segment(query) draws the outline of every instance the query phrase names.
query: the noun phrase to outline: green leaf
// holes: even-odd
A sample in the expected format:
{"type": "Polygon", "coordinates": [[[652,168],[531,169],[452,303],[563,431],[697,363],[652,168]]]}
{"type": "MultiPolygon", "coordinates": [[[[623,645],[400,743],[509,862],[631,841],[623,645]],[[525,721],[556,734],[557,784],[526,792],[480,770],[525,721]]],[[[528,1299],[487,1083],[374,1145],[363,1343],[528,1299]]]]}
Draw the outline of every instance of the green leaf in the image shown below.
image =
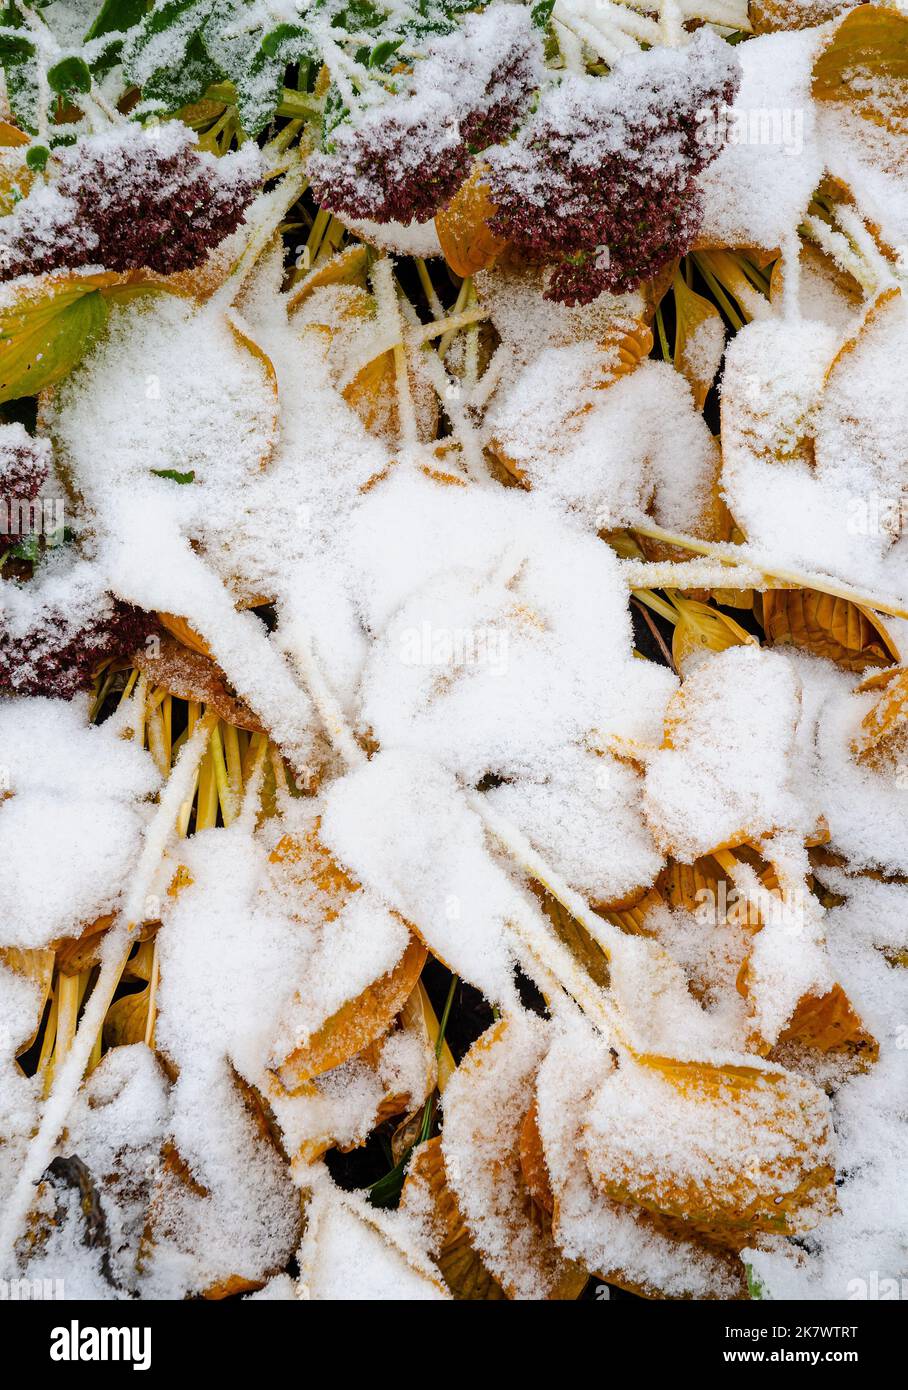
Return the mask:
{"type": "Polygon", "coordinates": [[[745,1272],[749,1296],[753,1300],[765,1300],[767,1297],[765,1286],[755,1274],[752,1265],[745,1262],[745,1272]]]}
{"type": "Polygon", "coordinates": [[[77,92],[84,93],[90,91],[92,84],[91,72],[85,61],[80,56],[72,55],[52,66],[47,73],[48,82],[52,90],[61,94],[77,92]]]}
{"type": "Polygon", "coordinates": [[[170,112],[201,98],[208,86],[221,75],[204,46],[202,34],[213,8],[213,0],[165,0],[143,18],[124,49],[124,71],[128,79],[142,88],[143,106],[150,102],[170,112]],[[162,49],[168,54],[166,63],[161,62],[162,49]],[[160,44],[162,35],[167,36],[165,45],[160,44]]]}
{"type": "Polygon", "coordinates": [[[45,146],[39,145],[32,145],[26,152],[25,158],[27,167],[38,172],[43,171],[46,166],[50,152],[45,146]]]}
{"type": "Polygon", "coordinates": [[[316,50],[315,42],[310,32],[303,26],[288,23],[284,23],[267,33],[262,39],[260,49],[264,56],[275,58],[280,57],[289,62],[294,61],[304,54],[314,54],[316,50]]]}
{"type": "Polygon", "coordinates": [[[85,35],[85,43],[111,32],[125,32],[139,24],[145,16],[147,7],[144,0],[104,0],[101,9],[85,35]]]}
{"type": "Polygon", "coordinates": [[[8,32],[0,35],[0,63],[6,64],[19,62],[34,56],[35,52],[34,44],[27,35],[8,32]]]}
{"type": "Polygon", "coordinates": [[[38,533],[31,533],[22,540],[11,546],[4,558],[17,559],[36,565],[40,558],[41,547],[38,533]]]}
{"type": "Polygon", "coordinates": [[[193,469],[187,472],[182,472],[172,469],[151,469],[152,474],[159,477],[169,479],[174,481],[181,485],[185,485],[193,483],[195,479],[195,473],[193,469]]]}
{"type": "Polygon", "coordinates": [[[371,68],[383,66],[398,50],[404,41],[401,37],[393,40],[385,40],[374,47],[368,57],[368,66],[371,68]]]}
{"type": "Polygon", "coordinates": [[[412,1155],[414,1146],[409,1147],[397,1164],[367,1189],[368,1197],[371,1204],[376,1207],[396,1207],[400,1198],[407,1167],[412,1155]]]}
{"type": "Polygon", "coordinates": [[[0,32],[0,63],[6,83],[7,94],[14,119],[19,127],[33,134],[38,126],[39,88],[35,46],[18,11],[11,8],[0,9],[0,25],[6,32],[0,32]]]}
{"type": "Polygon", "coordinates": [[[553,11],[555,0],[538,0],[531,8],[531,18],[533,25],[541,30],[545,30],[548,26],[553,11]]]}
{"type": "Polygon", "coordinates": [[[322,140],[324,148],[330,152],[331,148],[330,137],[334,130],[341,124],[349,119],[350,113],[339,90],[333,82],[329,87],[325,101],[322,126],[322,140]]]}

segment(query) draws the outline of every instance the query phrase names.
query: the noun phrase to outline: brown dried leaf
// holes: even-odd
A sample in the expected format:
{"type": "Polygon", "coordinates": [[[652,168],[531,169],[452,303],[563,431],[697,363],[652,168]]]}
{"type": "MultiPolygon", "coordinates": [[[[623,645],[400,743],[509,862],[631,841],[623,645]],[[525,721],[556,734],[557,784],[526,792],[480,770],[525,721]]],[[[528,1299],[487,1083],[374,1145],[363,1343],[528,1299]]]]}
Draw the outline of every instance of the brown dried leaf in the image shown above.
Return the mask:
{"type": "Polygon", "coordinates": [[[762,598],[763,621],[767,644],[771,646],[789,644],[834,662],[845,669],[859,673],[869,666],[887,667],[900,660],[897,646],[881,620],[876,614],[845,599],[807,589],[766,590],[762,598]]]}
{"type": "Polygon", "coordinates": [[[525,1184],[533,1199],[541,1209],[551,1216],[554,1211],[554,1199],[537,1119],[537,1103],[535,1098],[521,1124],[518,1148],[521,1167],[525,1184]]]}
{"type": "Polygon", "coordinates": [[[134,665],[145,674],[152,686],[161,687],[181,699],[202,703],[215,710],[226,722],[253,732],[264,732],[264,727],[253,713],[230,693],[223,676],[211,659],[185,646],[174,638],[167,635],[161,639],[159,655],[151,655],[146,648],[140,648],[133,656],[134,665]]]}

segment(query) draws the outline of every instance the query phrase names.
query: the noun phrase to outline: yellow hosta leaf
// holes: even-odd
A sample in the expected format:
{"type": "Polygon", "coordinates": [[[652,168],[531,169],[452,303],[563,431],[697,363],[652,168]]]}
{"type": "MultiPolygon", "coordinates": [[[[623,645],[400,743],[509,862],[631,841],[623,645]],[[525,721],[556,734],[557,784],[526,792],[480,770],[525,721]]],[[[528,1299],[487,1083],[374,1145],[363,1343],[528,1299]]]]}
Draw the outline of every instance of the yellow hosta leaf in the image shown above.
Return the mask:
{"type": "Polygon", "coordinates": [[[329,284],[355,285],[364,288],[369,252],[364,244],[355,243],[330,258],[308,274],[290,296],[287,302],[287,311],[291,314],[307,300],[314,290],[329,284]]]}
{"type": "Polygon", "coordinates": [[[15,126],[0,119],[0,147],[20,147],[29,144],[29,137],[15,126]]]}
{"type": "MultiPolygon", "coordinates": [[[[716,861],[708,855],[688,864],[670,860],[657,879],[656,887],[661,898],[672,908],[681,908],[692,913],[702,911],[704,904],[719,903],[720,895],[720,885],[723,879],[716,861]]],[[[726,888],[726,901],[729,895],[726,888]]]]}
{"type": "Polygon", "coordinates": [[[822,1052],[845,1049],[860,1052],[866,1062],[874,1061],[880,1052],[876,1040],[868,1033],[841,986],[837,984],[823,996],[806,995],[799,1002],[794,1014],[779,1036],[778,1043],[798,1042],[822,1052]]]}
{"type": "Polygon", "coordinates": [[[211,655],[210,649],[202,637],[195,631],[184,617],[165,612],[159,612],[157,616],[164,627],[179,640],[182,645],[206,657],[211,655]]]}
{"type": "MultiPolygon", "coordinates": [[[[903,759],[908,748],[908,668],[900,667],[893,671],[881,674],[880,681],[885,680],[880,696],[864,717],[859,732],[852,741],[852,751],[860,762],[878,771],[895,767],[903,759]]],[[[868,680],[859,689],[874,688],[868,680]]]]}
{"type": "MultiPolygon", "coordinates": [[[[634,371],[641,361],[648,356],[653,342],[651,330],[644,319],[622,313],[612,319],[602,337],[594,344],[589,342],[591,373],[590,386],[604,390],[616,381],[634,371]]],[[[596,404],[585,398],[580,405],[572,393],[565,401],[563,415],[554,427],[551,448],[556,449],[570,444],[571,439],[584,424],[589,412],[596,409],[596,404]]],[[[512,478],[527,488],[526,471],[514,457],[513,430],[491,439],[488,449],[512,478]]],[[[531,396],[524,408],[529,411],[535,407],[531,396]]]]}
{"type": "Polygon", "coordinates": [[[0,307],[0,362],[0,402],[32,395],[66,375],[81,359],[93,339],[105,325],[109,310],[99,288],[87,279],[80,280],[64,276],[44,283],[36,290],[30,290],[0,307]]]}
{"type": "Polygon", "coordinates": [[[454,1195],[447,1182],[440,1138],[434,1138],[419,1146],[413,1155],[404,1185],[401,1205],[404,1210],[415,1209],[422,1219],[427,1218],[435,1239],[436,1251],[435,1260],[445,1282],[456,1299],[466,1301],[499,1301],[505,1298],[504,1291],[485,1267],[471,1240],[454,1195]]]}
{"type": "Polygon", "coordinates": [[[0,403],[33,395],[65,376],[80,360],[107,322],[110,301],[160,288],[132,273],[125,275],[108,272],[83,275],[65,272],[46,275],[24,286],[8,285],[0,296],[0,403]]]}
{"type": "Polygon", "coordinates": [[[788,30],[799,30],[821,24],[832,18],[846,7],[847,0],[810,0],[793,5],[787,0],[750,0],[748,12],[753,31],[758,34],[788,30]]]}
{"type": "Polygon", "coordinates": [[[397,965],[356,997],[345,1004],[323,1025],[304,1047],[294,1050],[281,1064],[278,1073],[282,1085],[289,1091],[338,1066],[386,1032],[414,989],[427,955],[426,948],[414,938],[410,941],[397,965]]]}
{"type": "Polygon", "coordinates": [[[473,1244],[509,1298],[536,1298],[558,1301],[577,1299],[587,1280],[587,1271],[562,1255],[553,1238],[551,1215],[535,1201],[524,1177],[520,1154],[521,1127],[534,1096],[535,1075],[549,1039],[539,1022],[512,1016],[499,1021],[475,1042],[447,1087],[442,1144],[447,1177],[473,1244]]]}
{"type": "Polygon", "coordinates": [[[610,975],[607,956],[600,946],[594,941],[585,928],[559,901],[540,886],[534,884],[534,890],[540,899],[544,911],[560,940],[580,963],[593,980],[604,988],[608,987],[610,975]]]}
{"type": "Polygon", "coordinates": [[[651,935],[646,925],[646,917],[655,908],[664,904],[665,900],[658,889],[658,880],[657,886],[648,890],[638,901],[625,907],[608,909],[607,917],[629,935],[651,935]]]}
{"type": "Polygon", "coordinates": [[[583,1137],[588,1166],[596,1186],[610,1199],[683,1222],[689,1230],[733,1248],[743,1248],[759,1231],[790,1235],[807,1230],[835,1208],[834,1170],[830,1162],[830,1115],[827,1097],[807,1079],[783,1071],[643,1057],[633,1060],[624,1057],[598,1090],[583,1137]],[[651,1129],[640,1130],[640,1116],[651,1114],[651,1129]]]}
{"type": "Polygon", "coordinates": [[[111,1005],[104,1020],[103,1031],[103,1039],[106,1046],[123,1046],[144,1041],[148,1016],[150,990],[147,985],[144,989],[124,996],[111,1005]]]}
{"type": "Polygon", "coordinates": [[[876,614],[845,599],[806,589],[767,590],[762,597],[763,622],[768,646],[789,644],[832,661],[848,670],[859,672],[870,666],[887,667],[899,661],[899,652],[892,637],[876,614]]]}
{"type": "Polygon", "coordinates": [[[507,244],[506,240],[495,235],[488,226],[488,220],[496,211],[484,173],[482,165],[478,165],[447,207],[435,216],[435,226],[441,248],[448,266],[457,276],[466,277],[492,266],[507,244]]]}
{"type": "Polygon", "coordinates": [[[5,142],[0,137],[0,216],[12,212],[17,202],[26,196],[34,180],[34,174],[25,163],[20,152],[3,148],[5,142]]]}
{"type": "Polygon", "coordinates": [[[674,629],[672,643],[672,657],[679,670],[683,670],[685,663],[707,651],[718,652],[735,645],[758,645],[757,640],[728,615],[704,603],[672,593],[671,600],[680,615],[674,629]]]}
{"type": "Polygon", "coordinates": [[[894,133],[905,133],[908,116],[908,15],[899,9],[882,5],[865,4],[849,12],[836,26],[829,41],[814,63],[812,93],[819,100],[845,103],[865,119],[894,133]]]}
{"type": "Polygon", "coordinates": [[[0,965],[32,982],[38,989],[32,1030],[30,1036],[17,1040],[17,1054],[27,1051],[34,1041],[39,1029],[45,1006],[50,994],[56,953],[50,949],[23,949],[3,946],[0,950],[0,965]]]}
{"type": "Polygon", "coordinates": [[[607,355],[604,370],[597,384],[601,389],[633,371],[649,354],[653,345],[652,331],[645,321],[638,319],[614,321],[598,344],[607,355]]]}
{"type": "Polygon", "coordinates": [[[420,1034],[424,1033],[434,1052],[437,1052],[437,1085],[439,1092],[443,1094],[448,1081],[456,1069],[456,1064],[447,1042],[443,1039],[439,1048],[440,1025],[421,979],[401,1010],[401,1022],[404,1027],[416,1030],[420,1034]]]}
{"type": "Polygon", "coordinates": [[[725,331],[722,317],[714,304],[689,288],[681,275],[677,274],[673,282],[676,319],[674,367],[688,379],[698,411],[702,410],[720,364],[725,342],[725,331]]]}
{"type": "Polygon", "coordinates": [[[237,312],[229,308],[224,315],[237,346],[252,356],[263,368],[266,380],[274,398],[274,412],[270,428],[261,441],[261,465],[263,469],[272,456],[279,432],[278,386],[276,370],[269,356],[251,335],[250,331],[237,312]]]}

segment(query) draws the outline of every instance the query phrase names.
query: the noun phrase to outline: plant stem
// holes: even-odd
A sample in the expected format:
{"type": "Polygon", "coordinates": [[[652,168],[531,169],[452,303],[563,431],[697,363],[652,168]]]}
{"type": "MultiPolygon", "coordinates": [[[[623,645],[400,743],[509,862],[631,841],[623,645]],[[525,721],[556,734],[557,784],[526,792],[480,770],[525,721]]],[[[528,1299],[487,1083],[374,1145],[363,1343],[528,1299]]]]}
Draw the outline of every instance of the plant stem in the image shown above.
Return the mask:
{"type": "MultiPolygon", "coordinates": [[[[908,619],[908,605],[893,598],[860,591],[827,576],[809,571],[798,571],[776,566],[771,559],[751,550],[749,546],[710,542],[681,533],[671,532],[654,524],[636,523],[629,528],[636,533],[697,554],[715,559],[732,570],[738,565],[747,566],[761,573],[764,588],[794,587],[811,589],[844,599],[859,606],[908,619]]],[[[649,562],[630,562],[633,571],[645,571],[649,562]]],[[[748,583],[742,587],[762,587],[748,583]]],[[[666,587],[662,584],[654,587],[666,587]]]]}

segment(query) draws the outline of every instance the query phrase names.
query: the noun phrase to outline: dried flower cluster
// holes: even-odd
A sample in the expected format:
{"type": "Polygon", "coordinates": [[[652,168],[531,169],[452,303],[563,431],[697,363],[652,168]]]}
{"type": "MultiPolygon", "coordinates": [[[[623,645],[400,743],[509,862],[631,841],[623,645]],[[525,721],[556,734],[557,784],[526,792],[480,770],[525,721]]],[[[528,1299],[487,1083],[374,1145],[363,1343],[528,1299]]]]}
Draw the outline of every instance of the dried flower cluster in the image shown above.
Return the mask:
{"type": "Polygon", "coordinates": [[[497,209],[489,225],[534,262],[556,262],[549,286],[550,297],[570,304],[585,303],[607,290],[620,293],[633,288],[691,247],[701,223],[702,204],[696,178],[720,150],[702,137],[712,113],[733,101],[739,74],[734,53],[705,30],[684,51],[626,58],[605,82],[569,76],[545,93],[534,116],[514,142],[489,154],[487,177],[497,209]]]}
{"type": "MultiPolygon", "coordinates": [[[[0,428],[0,549],[4,550],[17,544],[22,538],[18,525],[20,518],[20,504],[35,502],[48,478],[50,449],[45,441],[32,439],[22,427],[7,425],[0,428]],[[8,531],[3,530],[4,520],[12,528],[8,531]],[[12,529],[14,522],[17,529],[12,529]]],[[[31,509],[22,509],[23,520],[31,520],[31,509]]]]}
{"type": "Polygon", "coordinates": [[[541,77],[541,44],[524,8],[514,7],[470,16],[460,32],[429,44],[426,55],[398,94],[366,111],[354,124],[344,123],[332,132],[327,152],[312,158],[310,172],[318,201],[340,214],[382,222],[425,222],[449,202],[469,171],[473,154],[510,136],[524,114],[541,77]]]}
{"type": "Polygon", "coordinates": [[[59,169],[52,185],[38,184],[0,230],[0,279],[96,264],[118,271],[146,268],[165,275],[200,265],[210,250],[237,228],[257,187],[256,166],[247,158],[235,155],[220,161],[196,150],[190,131],[167,125],[149,129],[129,127],[126,137],[93,136],[59,152],[59,169]]]}

